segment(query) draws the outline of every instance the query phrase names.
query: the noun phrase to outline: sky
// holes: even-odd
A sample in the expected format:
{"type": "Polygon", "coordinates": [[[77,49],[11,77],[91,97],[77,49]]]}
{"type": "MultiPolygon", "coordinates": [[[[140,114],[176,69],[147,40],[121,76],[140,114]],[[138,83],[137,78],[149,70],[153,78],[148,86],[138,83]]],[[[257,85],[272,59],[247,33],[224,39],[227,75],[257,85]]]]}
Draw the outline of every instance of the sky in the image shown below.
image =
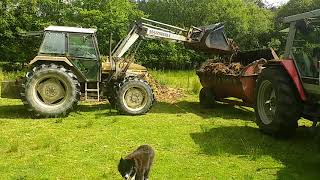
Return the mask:
{"type": "Polygon", "coordinates": [[[269,6],[278,6],[286,3],[290,0],[264,0],[265,3],[269,6]]]}

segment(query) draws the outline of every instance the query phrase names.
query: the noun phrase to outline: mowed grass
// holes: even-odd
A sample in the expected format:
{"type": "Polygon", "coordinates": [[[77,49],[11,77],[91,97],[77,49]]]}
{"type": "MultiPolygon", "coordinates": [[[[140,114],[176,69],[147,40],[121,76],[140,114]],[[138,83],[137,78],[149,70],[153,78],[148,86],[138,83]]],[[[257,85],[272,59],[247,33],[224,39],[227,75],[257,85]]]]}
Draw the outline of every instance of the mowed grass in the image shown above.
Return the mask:
{"type": "MultiPolygon", "coordinates": [[[[252,109],[224,104],[217,104],[215,108],[208,110],[199,108],[197,95],[188,95],[177,103],[173,104],[157,102],[150,112],[141,116],[126,116],[120,115],[114,110],[109,111],[109,103],[87,103],[81,102],[77,109],[65,118],[39,119],[32,119],[32,113],[27,111],[19,100],[0,99],[0,179],[122,179],[116,169],[120,157],[126,155],[142,144],[148,144],[155,148],[156,155],[150,179],[169,180],[192,179],[316,179],[320,177],[319,168],[320,164],[319,143],[308,128],[300,127],[297,133],[293,138],[285,140],[278,140],[260,133],[254,122],[254,113],[252,109]]],[[[302,121],[300,125],[310,126],[310,122],[302,121]]],[[[167,74],[163,73],[164,78],[167,74]]]]}

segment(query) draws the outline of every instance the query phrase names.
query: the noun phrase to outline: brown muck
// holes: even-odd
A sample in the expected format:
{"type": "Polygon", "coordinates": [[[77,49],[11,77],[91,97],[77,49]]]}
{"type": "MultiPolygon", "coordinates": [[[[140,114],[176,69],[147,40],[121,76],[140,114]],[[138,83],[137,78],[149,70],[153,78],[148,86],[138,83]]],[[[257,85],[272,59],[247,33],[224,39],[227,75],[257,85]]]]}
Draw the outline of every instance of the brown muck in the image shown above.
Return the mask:
{"type": "MultiPolygon", "coordinates": [[[[256,78],[263,68],[263,66],[267,61],[271,60],[278,59],[276,53],[271,49],[265,49],[263,50],[257,50],[238,53],[234,58],[231,63],[224,63],[218,62],[214,60],[208,60],[197,70],[197,74],[203,87],[209,90],[214,96],[215,100],[231,103],[233,100],[227,100],[223,98],[234,97],[240,99],[243,101],[240,105],[250,106],[252,107],[254,103],[254,91],[256,83],[256,78]]],[[[239,104],[239,101],[235,101],[235,104],[239,104]]]]}

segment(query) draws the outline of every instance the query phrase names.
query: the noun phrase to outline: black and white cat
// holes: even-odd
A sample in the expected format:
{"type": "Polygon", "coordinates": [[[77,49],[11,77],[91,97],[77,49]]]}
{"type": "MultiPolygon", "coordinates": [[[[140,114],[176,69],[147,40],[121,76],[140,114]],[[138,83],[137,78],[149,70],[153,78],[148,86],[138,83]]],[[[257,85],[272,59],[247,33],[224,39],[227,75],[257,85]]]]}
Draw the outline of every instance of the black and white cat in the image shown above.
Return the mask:
{"type": "Polygon", "coordinates": [[[123,178],[127,180],[133,179],[138,180],[148,180],[149,176],[150,169],[155,155],[154,150],[148,145],[141,145],[133,152],[124,158],[123,160],[122,156],[118,165],[118,170],[123,178]]]}

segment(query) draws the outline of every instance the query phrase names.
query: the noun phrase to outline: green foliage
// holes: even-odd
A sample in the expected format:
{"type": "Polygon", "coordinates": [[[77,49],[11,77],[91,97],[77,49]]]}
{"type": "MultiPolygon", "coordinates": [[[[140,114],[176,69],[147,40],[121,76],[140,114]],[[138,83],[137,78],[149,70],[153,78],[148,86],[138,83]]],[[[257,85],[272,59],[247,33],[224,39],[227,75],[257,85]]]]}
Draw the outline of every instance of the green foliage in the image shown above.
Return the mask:
{"type": "Polygon", "coordinates": [[[320,0],[290,0],[288,3],[279,8],[278,12],[277,13],[277,17],[280,19],[284,17],[292,15],[309,11],[313,10],[318,9],[320,8],[320,0]]]}
{"type": "Polygon", "coordinates": [[[279,54],[283,54],[285,46],[287,35],[287,33],[282,33],[278,32],[285,29],[289,27],[289,24],[283,23],[283,18],[292,15],[306,12],[320,8],[320,0],[291,0],[286,4],[285,4],[277,9],[275,11],[275,17],[274,24],[275,24],[273,32],[271,36],[271,40],[267,46],[272,47],[280,51],[279,54]]]}
{"type": "Polygon", "coordinates": [[[146,66],[150,68],[163,69],[192,69],[196,65],[203,61],[204,57],[193,51],[188,49],[184,48],[182,44],[179,44],[166,41],[161,42],[154,40],[150,41],[147,41],[142,44],[139,49],[137,56],[137,60],[146,66]]]}
{"type": "MultiPolygon", "coordinates": [[[[151,0],[139,4],[139,8],[152,19],[162,22],[182,27],[187,29],[192,26],[203,26],[221,22],[225,24],[225,29],[227,36],[234,39],[239,45],[242,50],[247,49],[268,47],[268,45],[271,40],[271,36],[274,26],[273,20],[274,14],[272,11],[258,6],[259,5],[258,1],[228,0],[187,0],[189,1],[183,0],[151,0]]],[[[193,53],[187,53],[185,49],[175,45],[171,45],[168,43],[164,43],[160,45],[150,41],[150,45],[145,45],[138,56],[142,62],[152,67],[163,68],[171,68],[171,64],[180,63],[176,68],[183,67],[188,67],[189,62],[201,62],[205,57],[200,58],[194,57],[193,53]]]]}
{"type": "Polygon", "coordinates": [[[113,36],[113,47],[121,39],[126,35],[128,30],[133,22],[143,16],[143,13],[137,9],[135,4],[125,0],[76,0],[73,5],[76,10],[76,15],[72,20],[73,23],[79,26],[86,27],[96,27],[98,30],[98,39],[101,53],[105,55],[109,53],[109,42],[110,32],[113,36]]]}
{"type": "Polygon", "coordinates": [[[260,8],[256,3],[243,1],[244,0],[191,0],[187,1],[183,0],[174,0],[162,1],[152,0],[145,3],[140,3],[140,9],[142,10],[151,18],[163,22],[187,28],[191,26],[203,26],[213,24],[219,22],[223,22],[226,28],[227,36],[234,39],[240,45],[242,49],[246,49],[262,47],[267,45],[268,40],[261,37],[272,31],[273,27],[273,12],[264,8],[260,8]]]}
{"type": "MultiPolygon", "coordinates": [[[[291,0],[285,5],[276,10],[272,10],[265,8],[262,0],[159,0],[139,1],[135,3],[125,0],[71,0],[67,1],[55,0],[2,0],[0,3],[0,61],[20,61],[25,62],[35,56],[41,41],[41,37],[25,37],[20,35],[21,32],[34,31],[39,31],[49,25],[61,25],[70,26],[93,27],[98,29],[98,39],[100,47],[100,52],[104,55],[108,55],[109,49],[109,41],[110,33],[113,34],[113,46],[124,37],[134,21],[143,16],[162,22],[178,26],[187,29],[192,26],[204,26],[220,22],[224,23],[227,37],[234,39],[238,44],[242,50],[269,47],[273,47],[282,51],[285,43],[285,35],[276,32],[288,26],[281,23],[281,18],[290,15],[315,9],[320,8],[320,0],[291,0]]],[[[182,44],[177,44],[170,42],[161,42],[153,40],[143,42],[136,56],[137,60],[148,67],[160,69],[187,69],[192,68],[208,57],[201,54],[184,48],[182,44]]]]}
{"type": "Polygon", "coordinates": [[[41,38],[31,37],[22,37],[19,33],[24,32],[41,30],[50,25],[80,26],[81,27],[94,27],[99,29],[98,34],[99,41],[102,54],[107,54],[108,50],[108,43],[109,35],[112,31],[115,42],[119,41],[126,33],[130,24],[141,16],[143,16],[143,13],[137,9],[135,3],[123,0],[75,0],[71,1],[43,0],[6,0],[1,2],[0,3],[0,52],[1,60],[8,61],[25,61],[33,57],[37,52],[40,45],[41,38]]]}

